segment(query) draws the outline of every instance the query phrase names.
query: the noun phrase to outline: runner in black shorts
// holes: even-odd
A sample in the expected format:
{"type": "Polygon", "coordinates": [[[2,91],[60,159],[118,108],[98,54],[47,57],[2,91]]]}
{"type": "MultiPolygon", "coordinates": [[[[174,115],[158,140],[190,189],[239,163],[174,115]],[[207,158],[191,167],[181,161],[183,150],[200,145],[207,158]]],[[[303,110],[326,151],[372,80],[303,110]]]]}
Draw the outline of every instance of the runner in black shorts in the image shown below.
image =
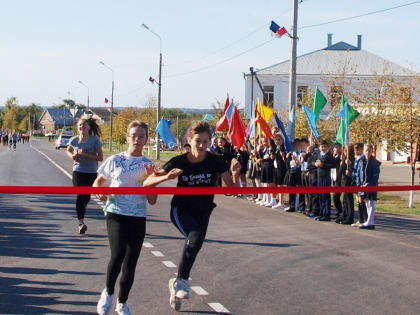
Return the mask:
{"type": "MultiPolygon", "coordinates": [[[[221,176],[227,186],[239,186],[240,163],[234,157],[228,166],[224,158],[206,151],[211,139],[211,132],[208,122],[199,122],[192,127],[189,142],[191,146],[191,152],[174,157],[165,164],[162,170],[157,171],[143,182],[143,187],[155,186],[171,178],[178,177],[177,187],[217,186],[217,177],[221,176]],[[229,167],[232,173],[232,178],[228,171],[229,167]]],[[[169,280],[170,300],[171,309],[179,310],[181,306],[181,300],[189,298],[189,285],[188,281],[191,270],[198,253],[204,241],[211,213],[216,206],[214,202],[214,195],[174,195],[171,204],[171,220],[177,229],[183,234],[186,239],[178,269],[178,276],[169,280]]]]}

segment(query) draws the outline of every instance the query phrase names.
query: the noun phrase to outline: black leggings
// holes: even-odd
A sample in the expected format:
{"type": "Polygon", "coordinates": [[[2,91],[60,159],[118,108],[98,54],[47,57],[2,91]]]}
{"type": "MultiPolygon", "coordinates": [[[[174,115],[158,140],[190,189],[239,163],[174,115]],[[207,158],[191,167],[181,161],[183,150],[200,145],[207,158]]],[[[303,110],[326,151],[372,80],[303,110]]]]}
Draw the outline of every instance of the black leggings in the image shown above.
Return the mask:
{"type": "Polygon", "coordinates": [[[111,253],[111,257],[108,265],[107,272],[106,286],[108,294],[113,294],[116,281],[120,272],[122,267],[122,275],[120,279],[120,288],[118,298],[119,303],[126,303],[130,290],[134,281],[136,265],[140,254],[146,231],[146,218],[142,217],[126,216],[110,213],[108,211],[106,218],[108,235],[111,253]]]}
{"type": "Polygon", "coordinates": [[[211,211],[201,212],[200,214],[200,209],[196,209],[191,211],[184,209],[172,207],[170,216],[172,222],[176,227],[186,238],[184,247],[178,269],[178,277],[187,280],[189,279],[189,275],[197,255],[203,244],[207,230],[211,211]]]}
{"type": "MultiPolygon", "coordinates": [[[[98,174],[94,173],[83,173],[75,171],[73,171],[73,176],[72,178],[73,186],[92,186],[98,174]]],[[[78,219],[80,220],[84,219],[84,218],[86,211],[86,207],[90,200],[90,195],[77,195],[76,204],[76,210],[78,219]]]]}

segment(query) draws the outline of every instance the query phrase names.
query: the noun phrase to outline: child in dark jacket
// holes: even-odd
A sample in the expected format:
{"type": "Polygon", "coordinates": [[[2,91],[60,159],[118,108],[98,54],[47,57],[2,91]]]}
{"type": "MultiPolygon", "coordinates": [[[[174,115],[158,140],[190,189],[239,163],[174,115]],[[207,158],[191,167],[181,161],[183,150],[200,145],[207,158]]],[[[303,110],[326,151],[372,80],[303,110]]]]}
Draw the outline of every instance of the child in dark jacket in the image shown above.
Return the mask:
{"type": "MultiPolygon", "coordinates": [[[[380,172],[380,162],[372,155],[373,151],[373,146],[367,143],[364,148],[364,152],[366,159],[366,164],[364,172],[364,179],[362,187],[373,186],[377,186],[379,178],[380,172]]],[[[365,229],[375,229],[374,217],[375,215],[375,202],[377,199],[377,192],[366,192],[364,200],[366,205],[367,211],[367,221],[358,228],[365,229]]]]}
{"type": "MultiPolygon", "coordinates": [[[[318,187],[327,186],[331,186],[331,168],[335,167],[335,162],[332,153],[328,149],[328,145],[326,141],[323,141],[320,146],[320,150],[315,154],[314,158],[311,163],[316,167],[317,167],[318,187]]],[[[320,194],[320,206],[321,210],[320,217],[314,219],[321,221],[330,221],[331,209],[331,197],[329,193],[324,194],[320,194]]]]}

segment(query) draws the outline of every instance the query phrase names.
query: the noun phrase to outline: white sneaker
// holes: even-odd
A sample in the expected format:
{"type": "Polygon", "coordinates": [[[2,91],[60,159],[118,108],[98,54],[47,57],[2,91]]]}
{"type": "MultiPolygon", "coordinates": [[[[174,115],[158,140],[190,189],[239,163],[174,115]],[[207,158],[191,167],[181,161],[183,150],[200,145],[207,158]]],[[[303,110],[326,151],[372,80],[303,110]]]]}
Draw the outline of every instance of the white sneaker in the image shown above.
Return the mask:
{"type": "Polygon", "coordinates": [[[176,278],[171,278],[169,281],[170,300],[169,300],[171,308],[177,311],[179,311],[181,307],[182,300],[177,297],[176,296],[175,286],[176,284],[176,278]]]}
{"type": "Polygon", "coordinates": [[[276,202],[275,199],[272,199],[272,201],[264,206],[269,207],[270,207],[270,208],[274,206],[275,204],[276,206],[276,202]]]}
{"type": "Polygon", "coordinates": [[[183,278],[178,278],[176,281],[175,289],[176,293],[176,297],[180,298],[181,299],[189,299],[189,294],[190,290],[188,280],[182,279],[183,278]]]}
{"type": "Polygon", "coordinates": [[[279,202],[273,206],[272,205],[272,209],[277,209],[282,207],[283,205],[279,202]]]}
{"type": "Polygon", "coordinates": [[[116,306],[115,311],[120,315],[133,315],[128,307],[127,303],[122,303],[118,302],[116,306]]]}
{"type": "Polygon", "coordinates": [[[360,227],[362,224],[358,221],[355,223],[351,224],[351,226],[356,227],[360,227]]]}
{"type": "Polygon", "coordinates": [[[263,199],[255,203],[258,205],[260,205],[266,202],[266,201],[267,200],[263,199]]]}
{"type": "Polygon", "coordinates": [[[262,206],[269,206],[267,205],[271,202],[267,201],[259,205],[262,206]]]}
{"type": "Polygon", "coordinates": [[[97,311],[99,315],[106,315],[110,312],[113,300],[114,294],[110,295],[107,293],[106,288],[102,291],[102,292],[99,300],[97,304],[97,311]]]}

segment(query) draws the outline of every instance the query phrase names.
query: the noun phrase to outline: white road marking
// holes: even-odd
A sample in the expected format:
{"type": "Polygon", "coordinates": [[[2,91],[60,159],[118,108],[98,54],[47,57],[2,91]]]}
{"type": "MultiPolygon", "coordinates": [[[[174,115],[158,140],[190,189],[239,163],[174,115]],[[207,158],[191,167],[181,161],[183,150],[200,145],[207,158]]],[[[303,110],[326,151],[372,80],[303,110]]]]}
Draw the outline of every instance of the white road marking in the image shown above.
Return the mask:
{"type": "Polygon", "coordinates": [[[176,268],[176,265],[171,261],[162,261],[162,262],[166,267],[171,268],[176,268]]]}
{"type": "Polygon", "coordinates": [[[218,303],[208,303],[208,304],[214,311],[222,313],[230,313],[229,310],[226,309],[222,304],[218,303]]]}
{"type": "Polygon", "coordinates": [[[65,174],[65,175],[71,179],[72,179],[72,176],[65,170],[49,157],[45,154],[37,149],[31,146],[31,148],[35,150],[42,155],[48,160],[55,166],[65,174]]]}
{"type": "MultiPolygon", "coordinates": [[[[42,155],[48,160],[55,166],[60,170],[68,177],[71,179],[72,179],[72,175],[70,174],[65,170],[49,157],[44,153],[35,148],[36,147],[31,146],[31,148],[35,150],[42,155]]],[[[96,201],[96,203],[102,206],[106,205],[105,204],[97,198],[95,197],[92,198],[96,201]]]]}
{"type": "Polygon", "coordinates": [[[151,252],[154,256],[159,257],[163,257],[164,256],[162,252],[158,251],[153,251],[151,252]]]}
{"type": "Polygon", "coordinates": [[[198,295],[208,295],[209,293],[201,287],[199,286],[191,286],[191,289],[198,295]]]}
{"type": "Polygon", "coordinates": [[[151,243],[147,242],[144,242],[143,245],[143,247],[148,248],[153,248],[154,247],[151,243]]]}

